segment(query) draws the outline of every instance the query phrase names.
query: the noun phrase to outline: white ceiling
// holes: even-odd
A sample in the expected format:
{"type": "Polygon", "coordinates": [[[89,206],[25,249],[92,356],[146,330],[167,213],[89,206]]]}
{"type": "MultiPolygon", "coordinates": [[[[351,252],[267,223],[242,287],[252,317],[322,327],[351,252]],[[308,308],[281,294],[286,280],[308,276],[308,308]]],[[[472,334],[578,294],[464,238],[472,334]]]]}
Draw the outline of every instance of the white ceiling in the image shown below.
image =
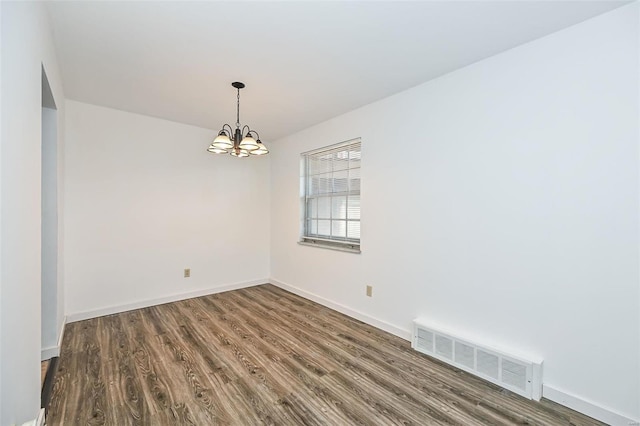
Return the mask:
{"type": "Polygon", "coordinates": [[[49,2],[66,98],[213,129],[235,122],[236,92],[229,84],[239,79],[248,85],[241,93],[241,122],[260,132],[262,140],[268,142],[416,85],[479,60],[577,23],[627,3],[615,1],[492,1],[362,2],[49,2]]]}

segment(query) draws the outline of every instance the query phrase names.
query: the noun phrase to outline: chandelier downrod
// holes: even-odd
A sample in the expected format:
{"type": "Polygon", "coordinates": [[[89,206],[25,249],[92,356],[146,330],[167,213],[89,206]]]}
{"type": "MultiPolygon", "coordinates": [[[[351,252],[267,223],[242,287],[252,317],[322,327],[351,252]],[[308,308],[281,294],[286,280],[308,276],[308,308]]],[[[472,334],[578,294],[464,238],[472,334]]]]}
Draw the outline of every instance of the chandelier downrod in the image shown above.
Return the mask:
{"type": "Polygon", "coordinates": [[[239,117],[240,107],[240,89],[241,89],[245,87],[244,83],[240,82],[235,82],[231,85],[237,89],[237,114],[236,127],[240,127],[240,121],[239,117]]]}

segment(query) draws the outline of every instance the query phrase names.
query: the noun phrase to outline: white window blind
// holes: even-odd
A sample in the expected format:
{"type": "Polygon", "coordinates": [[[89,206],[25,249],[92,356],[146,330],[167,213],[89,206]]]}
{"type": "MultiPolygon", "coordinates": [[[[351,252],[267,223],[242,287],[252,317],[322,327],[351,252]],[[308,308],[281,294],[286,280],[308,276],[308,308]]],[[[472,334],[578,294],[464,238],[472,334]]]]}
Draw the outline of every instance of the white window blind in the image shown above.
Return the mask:
{"type": "Polygon", "coordinates": [[[301,179],[303,219],[302,242],[324,245],[343,247],[349,249],[359,250],[360,242],[360,188],[361,142],[359,138],[346,142],[302,154],[301,163],[301,179]]]}

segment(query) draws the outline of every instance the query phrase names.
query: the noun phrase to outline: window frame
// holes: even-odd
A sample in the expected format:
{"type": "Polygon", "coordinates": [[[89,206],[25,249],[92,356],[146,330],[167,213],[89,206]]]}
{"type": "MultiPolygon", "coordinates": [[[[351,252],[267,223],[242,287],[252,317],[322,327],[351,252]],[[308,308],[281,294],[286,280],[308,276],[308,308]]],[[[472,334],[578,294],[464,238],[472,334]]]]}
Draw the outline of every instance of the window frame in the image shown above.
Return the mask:
{"type": "Polygon", "coordinates": [[[355,180],[351,178],[352,170],[356,170],[360,173],[361,165],[352,168],[352,158],[350,154],[347,160],[347,169],[336,168],[337,161],[334,157],[331,161],[331,168],[329,172],[310,174],[310,161],[324,154],[340,152],[340,148],[357,148],[359,164],[361,161],[361,137],[305,152],[300,154],[300,201],[301,205],[300,212],[300,237],[298,243],[302,245],[331,249],[356,253],[360,253],[361,239],[360,231],[358,230],[358,238],[349,238],[349,223],[357,223],[360,228],[361,218],[360,202],[358,200],[357,219],[350,218],[349,199],[360,199],[361,189],[361,177],[357,178],[358,182],[357,189],[350,187],[355,180]],[[318,214],[319,207],[316,203],[315,216],[311,216],[309,209],[310,202],[328,199],[329,218],[320,218],[318,214]],[[314,184],[320,186],[320,175],[331,173],[330,180],[331,190],[325,193],[309,194],[315,191],[310,189],[314,184]],[[334,204],[334,200],[340,197],[345,197],[344,204],[344,218],[333,219],[334,204]],[[308,227],[313,220],[318,227],[320,221],[328,221],[329,235],[319,233],[317,227],[315,234],[308,227]],[[346,190],[336,190],[336,179],[333,174],[337,172],[346,172],[346,190]],[[339,227],[344,220],[344,237],[332,237],[334,225],[339,227]],[[315,183],[313,177],[317,178],[315,183]]]}

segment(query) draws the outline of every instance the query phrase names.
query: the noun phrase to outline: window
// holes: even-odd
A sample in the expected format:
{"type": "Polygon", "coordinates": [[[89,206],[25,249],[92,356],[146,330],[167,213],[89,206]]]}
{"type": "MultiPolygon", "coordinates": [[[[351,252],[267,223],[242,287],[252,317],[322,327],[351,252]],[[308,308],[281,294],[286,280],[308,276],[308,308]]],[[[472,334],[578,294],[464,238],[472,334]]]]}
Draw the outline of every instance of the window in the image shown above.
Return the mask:
{"type": "Polygon", "coordinates": [[[301,243],[358,252],[360,251],[360,190],[361,142],[360,138],[301,154],[301,200],[302,208],[301,243]]]}

